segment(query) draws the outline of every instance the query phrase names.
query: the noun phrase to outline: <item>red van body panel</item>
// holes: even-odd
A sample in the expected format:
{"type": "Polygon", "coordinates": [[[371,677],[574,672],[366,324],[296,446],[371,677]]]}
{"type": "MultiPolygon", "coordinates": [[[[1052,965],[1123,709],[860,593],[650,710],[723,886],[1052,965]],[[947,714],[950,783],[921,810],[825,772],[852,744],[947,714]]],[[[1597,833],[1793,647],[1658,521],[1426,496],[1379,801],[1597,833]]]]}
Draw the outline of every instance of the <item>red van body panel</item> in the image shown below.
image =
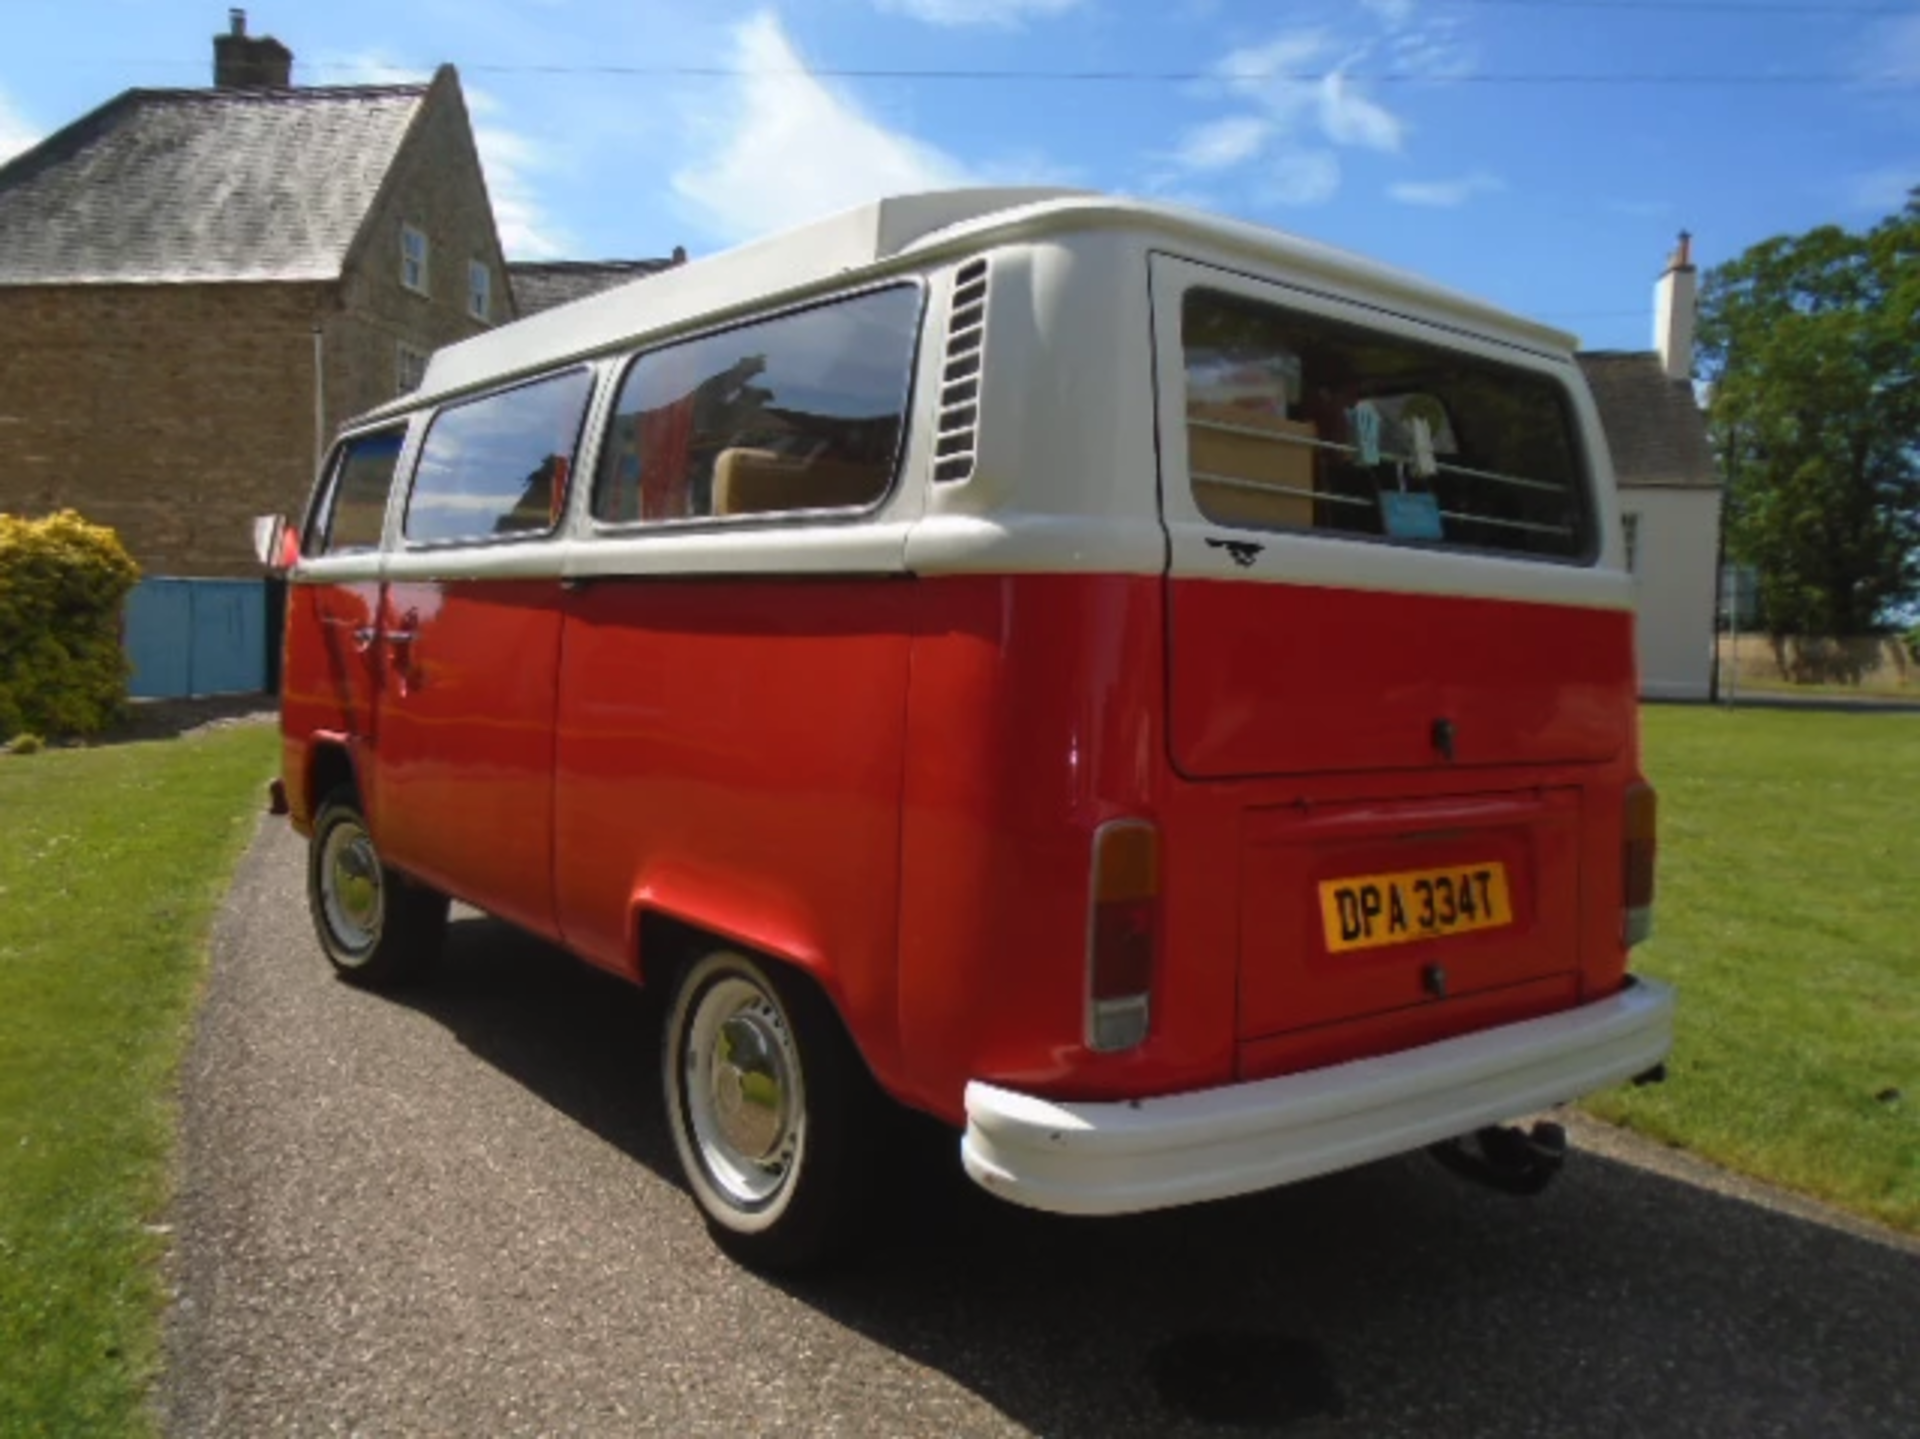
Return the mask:
{"type": "Polygon", "coordinates": [[[404,581],[389,583],[382,612],[382,643],[386,649],[377,715],[377,761],[370,788],[382,854],[397,867],[547,939],[558,938],[554,904],[554,720],[562,619],[558,580],[404,581]]]}
{"type": "Polygon", "coordinates": [[[680,920],[798,964],[820,979],[883,1081],[905,1084],[893,1061],[900,815],[907,680],[918,586],[906,580],[731,581],[674,580],[617,579],[588,585],[568,597],[558,688],[555,854],[560,925],[569,946],[597,964],[639,978],[647,969],[638,923],[647,912],[680,920]]]}
{"type": "Polygon", "coordinates": [[[1169,642],[1175,657],[1170,709],[1172,752],[1180,772],[1202,780],[1251,775],[1296,775],[1599,762],[1620,756],[1634,735],[1636,698],[1630,627],[1621,626],[1621,612],[1556,604],[1283,584],[1195,580],[1173,583],[1169,642]],[[1432,725],[1441,719],[1453,726],[1453,758],[1436,754],[1432,725]]]}
{"type": "Polygon", "coordinates": [[[370,741],[385,648],[376,642],[380,603],[380,583],[368,580],[331,584],[304,584],[289,586],[281,685],[282,773],[287,788],[291,823],[304,834],[323,795],[315,792],[313,761],[318,746],[338,744],[358,772],[370,741]]]}
{"type": "MultiPolygon", "coordinates": [[[[317,621],[324,606],[364,606],[364,593],[297,588],[286,690],[289,775],[303,774],[302,731],[368,722],[356,684],[379,675],[372,746],[376,837],[398,865],[634,979],[646,973],[639,924],[651,912],[788,960],[817,975],[882,1083],[900,1099],[959,1123],[965,1085],[976,1078],[1060,1100],[1150,1096],[1294,1072],[1565,1008],[1622,983],[1619,796],[1634,776],[1630,613],[1552,610],[1578,660],[1565,684],[1551,678],[1543,606],[1130,576],[1025,575],[791,582],[612,579],[563,595],[551,580],[394,585],[386,620],[413,638],[372,664],[317,621]],[[1162,832],[1162,920],[1149,1039],[1120,1054],[1086,1046],[1089,869],[1093,832],[1117,818],[1150,819],[1162,832]],[[1320,879],[1491,860],[1505,863],[1515,911],[1512,927],[1330,955],[1314,896],[1320,879]],[[1179,773],[1170,654],[1234,718],[1188,752],[1261,756],[1267,727],[1291,728],[1323,763],[1393,746],[1400,763],[1202,780],[1179,773]],[[1400,638],[1458,631],[1539,667],[1514,679],[1512,717],[1430,681],[1385,687],[1346,735],[1334,716],[1388,657],[1418,674],[1420,646],[1400,638]],[[1459,718],[1457,762],[1422,753],[1438,705],[1459,718]],[[1286,669],[1283,636],[1311,629],[1316,669],[1286,669]],[[1169,603],[1188,618],[1216,609],[1214,626],[1169,627],[1169,603]],[[1424,978],[1436,963],[1449,977],[1441,995],[1424,978]],[[1539,753],[1597,757],[1526,763],[1539,753]]],[[[315,798],[290,785],[296,817],[315,798]]]]}
{"type": "MultiPolygon", "coordinates": [[[[951,1118],[968,1077],[1060,1100],[1140,1097],[1265,1076],[1433,1041],[1509,1018],[1533,1017],[1618,988],[1626,966],[1619,911],[1619,795],[1633,776],[1631,615],[1572,611],[1568,638],[1587,647],[1573,680],[1559,685],[1545,666],[1517,682],[1534,723],[1501,732],[1512,748],[1478,769],[1408,753],[1402,766],[1193,781],[1171,764],[1165,594],[1178,606],[1210,586],[1123,577],[1024,577],[929,582],[910,699],[900,945],[902,1046],[915,1056],[917,1100],[951,1118]],[[1162,831],[1162,930],[1150,1037],[1122,1055],[1085,1047],[1088,874],[1093,830],[1122,816],[1151,819],[1162,831]],[[1469,861],[1505,863],[1516,912],[1511,927],[1329,956],[1314,895],[1319,879],[1469,861]],[[1582,744],[1602,755],[1592,762],[1516,763],[1513,759],[1582,744]],[[1422,972],[1438,962],[1450,975],[1444,996],[1423,987],[1422,972]]],[[[1545,608],[1496,602],[1225,584],[1264,625],[1218,627],[1219,652],[1191,642],[1182,658],[1206,667],[1253,753],[1266,720],[1320,726],[1326,754],[1342,744],[1327,695],[1350,693],[1383,650],[1369,636],[1469,623],[1522,656],[1545,608]],[[1310,617],[1353,669],[1264,670],[1247,633],[1296,630],[1310,617]]],[[[1359,724],[1371,735],[1428,737],[1434,693],[1376,703],[1359,724]]],[[[1463,722],[1464,744],[1488,744],[1463,722]]]]}
{"type": "MultiPolygon", "coordinates": [[[[966,1079],[987,1076],[1044,1093],[1078,1085],[1154,1091],[1222,1080],[1230,1072],[1233,1000],[1231,919],[1194,912],[1187,930],[1170,920],[1169,938],[1179,943],[1178,973],[1146,1043],[1125,1055],[1093,1056],[1085,1047],[1089,885],[1093,833],[1109,819],[1163,816],[1172,789],[1164,741],[1163,581],[1156,577],[1034,575],[933,580],[921,586],[923,610],[912,666],[902,844],[901,1046],[914,1060],[913,1100],[949,1119],[958,1119],[966,1079]]],[[[1169,831],[1168,863],[1182,866],[1195,859],[1169,831]]]]}

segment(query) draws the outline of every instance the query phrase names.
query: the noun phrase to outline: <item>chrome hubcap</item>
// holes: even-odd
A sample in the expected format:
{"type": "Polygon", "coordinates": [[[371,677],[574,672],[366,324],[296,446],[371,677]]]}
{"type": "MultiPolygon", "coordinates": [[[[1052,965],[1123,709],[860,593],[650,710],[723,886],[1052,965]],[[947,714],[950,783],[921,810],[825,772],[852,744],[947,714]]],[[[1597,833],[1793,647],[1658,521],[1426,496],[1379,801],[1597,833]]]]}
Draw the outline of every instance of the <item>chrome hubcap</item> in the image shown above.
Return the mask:
{"type": "Polygon", "coordinates": [[[328,926],[342,947],[356,955],[371,949],[379,938],[383,908],[383,880],[380,862],[369,835],[359,823],[349,820],[336,824],[326,836],[320,866],[322,897],[328,926]]]}
{"type": "Polygon", "coordinates": [[[689,1021],[683,1069],[685,1107],[704,1170],[730,1201],[744,1208],[761,1207],[773,1200],[788,1181],[804,1139],[804,1097],[798,1055],[784,1016],[768,995],[746,979],[728,977],[711,984],[699,998],[689,1021]]]}

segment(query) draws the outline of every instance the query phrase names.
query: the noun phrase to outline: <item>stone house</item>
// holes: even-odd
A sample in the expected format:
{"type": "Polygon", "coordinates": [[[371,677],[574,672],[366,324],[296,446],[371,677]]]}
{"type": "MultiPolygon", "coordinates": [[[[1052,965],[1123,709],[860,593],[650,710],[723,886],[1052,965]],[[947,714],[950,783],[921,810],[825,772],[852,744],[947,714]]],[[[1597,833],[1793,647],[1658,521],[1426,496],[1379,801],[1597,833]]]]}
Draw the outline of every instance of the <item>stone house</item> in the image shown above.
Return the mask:
{"type": "Polygon", "coordinates": [[[516,308],[458,76],[443,66],[427,85],[294,87],[291,52],[273,38],[248,36],[244,12],[234,11],[231,32],[216,38],[212,89],[128,90],[0,168],[0,511],[37,514],[68,506],[118,530],[148,575],[258,577],[249,524],[255,514],[302,511],[324,445],[338,423],[417,383],[430,351],[515,317],[516,308]]]}
{"type": "Polygon", "coordinates": [[[563,305],[687,262],[686,249],[676,246],[670,258],[631,260],[510,262],[507,269],[519,317],[524,317],[563,305]]]}
{"type": "Polygon", "coordinates": [[[1600,414],[1618,485],[1629,568],[1635,581],[1641,693],[1657,699],[1703,700],[1712,696],[1721,520],[1721,483],[1692,383],[1697,275],[1685,234],[1656,285],[1653,351],[1584,351],[1578,358],[1600,414]]]}

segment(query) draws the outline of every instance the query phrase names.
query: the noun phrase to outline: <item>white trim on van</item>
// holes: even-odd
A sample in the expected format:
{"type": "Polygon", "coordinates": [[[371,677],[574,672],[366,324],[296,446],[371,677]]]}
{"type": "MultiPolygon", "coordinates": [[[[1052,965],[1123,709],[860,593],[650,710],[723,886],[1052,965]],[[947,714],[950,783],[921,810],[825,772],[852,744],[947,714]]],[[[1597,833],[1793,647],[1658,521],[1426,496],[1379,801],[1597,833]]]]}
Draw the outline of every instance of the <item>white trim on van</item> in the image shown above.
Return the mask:
{"type": "MultiPolygon", "coordinates": [[[[1070,190],[1013,188],[941,191],[883,199],[803,227],[663,271],[437,350],[417,397],[428,401],[613,350],[660,341],[679,332],[846,286],[852,278],[916,272],[954,257],[1071,232],[1128,231],[1180,249],[1203,248],[1238,257],[1241,263],[1312,278],[1336,291],[1376,295],[1406,312],[1545,354],[1571,353],[1575,338],[1402,270],[1284,232],[1171,206],[1070,190]]],[[[376,414],[402,413],[409,406],[396,402],[376,414]]]]}
{"type": "Polygon", "coordinates": [[[1179,579],[1230,579],[1237,583],[1272,583],[1410,594],[1458,596],[1603,609],[1632,610],[1634,597],[1631,581],[1619,571],[1477,552],[1423,550],[1362,541],[1334,534],[1234,529],[1205,520],[1182,520],[1169,522],[1170,576],[1179,579]],[[1252,545],[1259,551],[1248,563],[1234,558],[1231,545],[1252,545]]]}
{"type": "Polygon", "coordinates": [[[1118,1102],[1058,1103],[978,1081],[967,1086],[963,1161],[974,1181],[1000,1197],[1039,1210],[1080,1216],[1139,1212],[1257,1192],[1421,1148],[1622,1083],[1655,1067],[1671,1050],[1674,996],[1669,986],[1642,978],[1616,995],[1569,1010],[1374,1058],[1210,1090],[1118,1102]]]}
{"type": "Polygon", "coordinates": [[[397,487],[386,533],[391,574],[412,579],[611,578],[623,575],[1109,573],[1461,595],[1620,610],[1632,607],[1632,586],[1620,569],[1615,500],[1597,415],[1571,358],[1571,340],[1383,267],[1274,232],[1135,202],[1019,192],[968,193],[977,209],[892,201],[709,261],[679,268],[500,329],[448,350],[431,389],[356,422],[353,433],[410,419],[401,477],[409,481],[425,421],[442,405],[566,368],[594,345],[596,378],[566,514],[555,536],[418,549],[398,537],[406,486],[397,487]],[[1192,500],[1178,409],[1184,382],[1178,318],[1184,288],[1200,283],[1265,297],[1283,296],[1289,306],[1533,371],[1565,386],[1587,456],[1600,552],[1596,565],[1372,543],[1346,536],[1237,529],[1203,518],[1192,500]],[[611,528],[591,519],[589,494],[619,380],[631,358],[672,340],[856,293],[898,277],[928,289],[899,473],[888,497],[874,512],[829,511],[611,528]],[[955,267],[992,251],[990,352],[980,386],[976,466],[964,483],[931,483],[944,334],[955,267]],[[829,255],[844,264],[804,296],[773,277],[820,270],[829,255]],[[729,291],[721,281],[750,273],[765,283],[729,291]],[[915,262],[871,269],[883,250],[915,262]],[[1179,256],[1162,252],[1170,237],[1184,240],[1179,256]]]}

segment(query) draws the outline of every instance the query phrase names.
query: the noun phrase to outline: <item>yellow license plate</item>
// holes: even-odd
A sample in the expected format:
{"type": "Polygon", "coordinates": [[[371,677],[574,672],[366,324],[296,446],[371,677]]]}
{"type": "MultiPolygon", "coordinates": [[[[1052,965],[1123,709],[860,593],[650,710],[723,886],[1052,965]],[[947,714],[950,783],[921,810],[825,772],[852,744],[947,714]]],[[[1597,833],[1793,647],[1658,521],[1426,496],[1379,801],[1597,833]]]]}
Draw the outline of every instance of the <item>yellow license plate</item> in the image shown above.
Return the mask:
{"type": "Polygon", "coordinates": [[[1513,912],[1504,864],[1491,863],[1342,878],[1320,883],[1319,896],[1327,949],[1333,953],[1372,948],[1512,925],[1513,912]]]}

